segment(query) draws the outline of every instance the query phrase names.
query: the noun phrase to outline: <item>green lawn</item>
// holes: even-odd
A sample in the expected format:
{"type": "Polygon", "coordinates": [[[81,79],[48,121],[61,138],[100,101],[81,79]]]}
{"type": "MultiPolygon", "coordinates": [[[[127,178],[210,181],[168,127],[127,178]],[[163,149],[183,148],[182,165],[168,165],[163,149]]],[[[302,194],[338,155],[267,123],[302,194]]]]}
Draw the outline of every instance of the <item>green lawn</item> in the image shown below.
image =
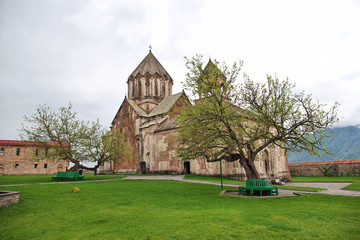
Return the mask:
{"type": "Polygon", "coordinates": [[[256,199],[245,197],[235,197],[219,195],[219,186],[173,181],[125,180],[127,181],[97,182],[74,182],[63,184],[41,185],[31,185],[11,187],[2,187],[0,190],[21,191],[21,200],[19,204],[0,209],[0,239],[132,239],[360,239],[360,226],[358,220],[360,212],[360,198],[354,197],[333,196],[313,194],[308,194],[304,197],[293,197],[256,199]],[[80,193],[72,193],[71,189],[76,186],[80,188],[80,193]]]}

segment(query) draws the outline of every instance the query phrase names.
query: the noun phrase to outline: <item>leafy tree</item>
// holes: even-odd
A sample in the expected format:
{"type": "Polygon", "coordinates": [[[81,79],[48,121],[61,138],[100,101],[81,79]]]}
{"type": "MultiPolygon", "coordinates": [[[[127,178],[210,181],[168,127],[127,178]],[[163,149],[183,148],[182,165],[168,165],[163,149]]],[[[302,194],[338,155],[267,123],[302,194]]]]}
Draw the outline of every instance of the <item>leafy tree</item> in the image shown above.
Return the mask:
{"type": "Polygon", "coordinates": [[[105,162],[113,160],[122,159],[130,154],[128,149],[124,143],[123,136],[118,132],[111,132],[103,128],[98,121],[85,121],[81,120],[77,117],[77,113],[72,110],[72,106],[70,103],[68,107],[61,107],[58,112],[53,110],[48,106],[44,105],[40,106],[36,109],[36,113],[29,117],[25,116],[25,121],[27,125],[23,124],[21,130],[21,139],[38,142],[39,147],[43,151],[37,151],[37,158],[46,158],[54,160],[66,160],[75,164],[70,169],[70,171],[76,171],[81,168],[91,170],[96,170],[99,166],[105,162]],[[87,167],[81,163],[87,161],[95,163],[95,167],[87,167]]]}
{"type": "Polygon", "coordinates": [[[200,54],[195,57],[187,60],[186,65],[189,71],[184,85],[185,90],[189,91],[194,104],[184,110],[178,119],[180,127],[179,132],[180,147],[176,148],[181,158],[187,159],[204,158],[210,162],[223,160],[230,161],[239,161],[246,171],[247,177],[252,179],[261,178],[254,164],[255,158],[267,148],[277,146],[286,150],[295,151],[305,150],[314,155],[328,152],[323,143],[324,138],[329,137],[328,127],[338,121],[337,114],[338,102],[326,110],[326,106],[314,101],[311,96],[302,92],[294,93],[294,84],[289,83],[288,79],[281,81],[276,77],[267,76],[267,83],[254,83],[245,73],[243,83],[239,85],[236,81],[242,66],[242,62],[236,63],[230,68],[216,61],[209,61],[205,68],[200,54]]]}

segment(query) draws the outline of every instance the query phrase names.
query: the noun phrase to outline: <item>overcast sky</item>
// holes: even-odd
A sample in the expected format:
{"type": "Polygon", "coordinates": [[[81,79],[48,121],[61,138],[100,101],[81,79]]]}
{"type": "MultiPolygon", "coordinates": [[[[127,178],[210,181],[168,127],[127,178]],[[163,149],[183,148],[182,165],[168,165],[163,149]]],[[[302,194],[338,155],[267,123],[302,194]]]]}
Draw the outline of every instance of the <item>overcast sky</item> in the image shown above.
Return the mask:
{"type": "Polygon", "coordinates": [[[267,74],[277,74],[280,79],[289,78],[290,82],[296,83],[299,91],[304,90],[322,103],[332,104],[336,101],[341,103],[339,114],[341,121],[337,126],[360,125],[360,1],[304,1],[229,1],[161,0],[157,1],[81,0],[0,0],[0,139],[19,139],[17,130],[21,127],[24,115],[32,115],[39,104],[46,104],[55,109],[71,102],[81,118],[88,120],[99,120],[105,128],[109,126],[127,92],[126,79],[148,53],[150,44],[154,54],[174,80],[173,94],[181,91],[186,72],[184,56],[192,57],[198,54],[229,64],[239,60],[244,60],[243,70],[255,81],[265,81],[267,74]]]}

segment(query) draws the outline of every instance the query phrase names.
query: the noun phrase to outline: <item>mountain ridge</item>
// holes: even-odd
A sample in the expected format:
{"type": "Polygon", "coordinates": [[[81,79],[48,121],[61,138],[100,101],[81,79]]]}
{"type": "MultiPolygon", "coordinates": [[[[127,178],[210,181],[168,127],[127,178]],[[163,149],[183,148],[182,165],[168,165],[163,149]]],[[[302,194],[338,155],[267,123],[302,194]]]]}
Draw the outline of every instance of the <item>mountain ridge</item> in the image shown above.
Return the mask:
{"type": "Polygon", "coordinates": [[[360,159],[360,125],[355,125],[357,126],[337,127],[329,129],[332,133],[332,137],[325,139],[326,148],[333,153],[332,155],[312,156],[305,151],[298,153],[288,152],[288,163],[309,162],[325,161],[348,160],[353,160],[360,159]]]}

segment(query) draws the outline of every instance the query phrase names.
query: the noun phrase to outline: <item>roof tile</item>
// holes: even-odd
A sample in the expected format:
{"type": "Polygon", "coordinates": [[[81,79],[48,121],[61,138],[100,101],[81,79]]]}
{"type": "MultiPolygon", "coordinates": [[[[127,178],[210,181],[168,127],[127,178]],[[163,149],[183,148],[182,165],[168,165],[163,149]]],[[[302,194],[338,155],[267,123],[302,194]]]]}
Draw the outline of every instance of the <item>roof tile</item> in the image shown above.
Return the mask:
{"type": "Polygon", "coordinates": [[[177,101],[181,96],[184,93],[182,92],[175,94],[167,97],[162,100],[149,114],[148,116],[150,117],[165,113],[167,113],[171,108],[177,101]]]}

